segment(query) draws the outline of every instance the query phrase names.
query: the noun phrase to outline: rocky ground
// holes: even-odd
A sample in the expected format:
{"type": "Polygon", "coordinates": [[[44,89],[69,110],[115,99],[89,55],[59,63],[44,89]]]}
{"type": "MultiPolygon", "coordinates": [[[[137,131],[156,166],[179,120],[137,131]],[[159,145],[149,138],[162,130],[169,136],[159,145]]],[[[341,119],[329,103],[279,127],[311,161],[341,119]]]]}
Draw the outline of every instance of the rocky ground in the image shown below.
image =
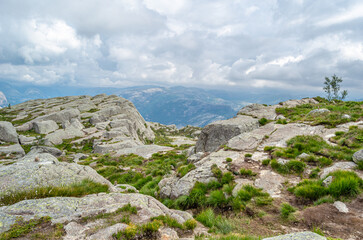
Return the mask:
{"type": "Polygon", "coordinates": [[[131,102],[116,96],[98,95],[94,97],[79,96],[30,101],[0,110],[0,192],[0,239],[241,239],[331,239],[363,239],[363,103],[351,102],[329,103],[322,98],[292,100],[272,106],[255,104],[242,108],[234,118],[211,123],[202,129],[190,126],[181,129],[145,121],[131,102]]]}

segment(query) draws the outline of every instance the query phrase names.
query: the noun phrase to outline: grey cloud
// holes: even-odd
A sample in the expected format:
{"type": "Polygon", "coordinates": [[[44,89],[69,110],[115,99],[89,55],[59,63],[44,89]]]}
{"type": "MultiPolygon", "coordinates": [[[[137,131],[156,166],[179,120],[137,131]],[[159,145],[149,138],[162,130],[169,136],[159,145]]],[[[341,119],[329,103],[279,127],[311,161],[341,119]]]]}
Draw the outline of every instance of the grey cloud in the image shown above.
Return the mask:
{"type": "Polygon", "coordinates": [[[1,2],[0,18],[0,79],[10,79],[14,81],[41,84],[63,83],[77,85],[91,85],[124,86],[146,84],[182,85],[218,88],[232,86],[244,88],[268,89],[272,87],[276,89],[294,91],[298,88],[315,89],[320,87],[325,76],[336,74],[343,77],[345,87],[355,90],[356,95],[363,94],[363,66],[363,18],[353,10],[357,6],[363,6],[359,0],[339,1],[285,0],[251,1],[237,1],[203,0],[199,1],[183,0],[176,2],[154,0],[116,1],[91,0],[87,1],[25,1],[15,0],[1,2]],[[351,12],[355,14],[354,18],[344,17],[351,12]],[[35,23],[37,27],[32,29],[31,23],[35,23]]]}

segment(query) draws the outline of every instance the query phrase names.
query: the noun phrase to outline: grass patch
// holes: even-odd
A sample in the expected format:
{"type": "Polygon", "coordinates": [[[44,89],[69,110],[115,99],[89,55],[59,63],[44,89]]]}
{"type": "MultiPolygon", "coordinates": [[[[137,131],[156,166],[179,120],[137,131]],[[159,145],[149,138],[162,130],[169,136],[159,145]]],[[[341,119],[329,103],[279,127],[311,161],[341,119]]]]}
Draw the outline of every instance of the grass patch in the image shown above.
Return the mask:
{"type": "Polygon", "coordinates": [[[33,219],[25,222],[22,218],[18,218],[8,231],[0,233],[0,240],[7,240],[16,238],[20,238],[24,237],[24,239],[35,239],[61,239],[65,232],[62,224],[55,224],[53,227],[51,224],[51,218],[47,216],[36,219],[33,219]],[[43,233],[41,228],[45,228],[46,226],[50,228],[47,233],[43,233]]]}
{"type": "Polygon", "coordinates": [[[287,220],[291,218],[293,213],[297,210],[289,204],[287,203],[283,203],[281,206],[280,210],[280,214],[283,219],[287,220]]]}
{"type": "Polygon", "coordinates": [[[348,171],[337,170],[337,171],[331,173],[328,175],[333,177],[333,181],[331,183],[328,187],[324,187],[321,180],[305,180],[301,182],[295,187],[291,189],[294,194],[299,197],[310,200],[315,201],[320,199],[320,203],[321,202],[326,200],[322,200],[322,197],[329,195],[335,199],[343,199],[356,197],[362,190],[363,186],[363,180],[358,177],[356,173],[348,171]]]}
{"type": "Polygon", "coordinates": [[[51,186],[47,187],[41,187],[35,188],[31,190],[25,191],[11,192],[0,196],[0,206],[9,205],[28,199],[36,199],[61,196],[64,197],[79,197],[95,193],[108,192],[109,189],[107,185],[100,184],[87,179],[86,179],[78,183],[72,184],[68,186],[55,187],[51,186]]]}
{"type": "Polygon", "coordinates": [[[211,232],[218,233],[227,234],[231,232],[234,228],[233,224],[228,221],[229,220],[225,218],[220,215],[215,215],[215,214],[212,209],[211,210],[210,208],[203,211],[197,215],[196,219],[200,222],[205,226],[209,228],[211,232]]]}
{"type": "Polygon", "coordinates": [[[281,114],[292,122],[308,122],[312,125],[324,125],[331,128],[336,127],[337,125],[353,121],[357,121],[363,117],[363,112],[362,110],[363,102],[346,101],[342,101],[328,102],[327,100],[320,98],[315,98],[320,102],[316,105],[310,104],[305,104],[297,106],[292,108],[282,107],[275,110],[277,114],[281,114]],[[325,114],[315,115],[307,114],[311,111],[318,108],[322,109],[323,107],[331,111],[325,114]],[[348,119],[342,117],[345,113],[352,117],[348,119]]]}
{"type": "Polygon", "coordinates": [[[255,176],[258,174],[254,172],[250,169],[241,168],[239,172],[241,176],[245,176],[250,177],[255,176]]]}
{"type": "Polygon", "coordinates": [[[273,169],[279,173],[284,174],[291,174],[295,173],[300,174],[304,171],[306,164],[300,161],[296,160],[291,160],[289,161],[285,164],[278,163],[277,160],[273,159],[271,161],[271,165],[272,169],[273,169]]]}

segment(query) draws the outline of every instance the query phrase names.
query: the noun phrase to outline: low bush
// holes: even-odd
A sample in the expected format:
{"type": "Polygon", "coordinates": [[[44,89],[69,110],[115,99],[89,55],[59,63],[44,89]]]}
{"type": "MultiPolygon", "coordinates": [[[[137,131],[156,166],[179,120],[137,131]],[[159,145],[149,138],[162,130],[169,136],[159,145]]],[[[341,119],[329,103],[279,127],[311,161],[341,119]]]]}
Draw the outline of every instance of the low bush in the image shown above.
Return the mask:
{"type": "Polygon", "coordinates": [[[255,176],[258,174],[249,169],[241,168],[240,171],[240,175],[245,176],[255,176]]]}
{"type": "Polygon", "coordinates": [[[259,120],[259,124],[263,126],[267,124],[269,122],[266,118],[262,118],[259,120]]]}
{"type": "Polygon", "coordinates": [[[292,213],[293,213],[297,210],[289,204],[287,203],[283,203],[281,206],[280,211],[281,217],[286,220],[287,219],[289,219],[292,213]]]}
{"type": "Polygon", "coordinates": [[[282,174],[289,174],[296,173],[300,174],[304,171],[306,164],[300,161],[296,160],[291,160],[289,161],[285,164],[278,163],[277,160],[273,159],[271,161],[271,167],[276,171],[282,174]]]}

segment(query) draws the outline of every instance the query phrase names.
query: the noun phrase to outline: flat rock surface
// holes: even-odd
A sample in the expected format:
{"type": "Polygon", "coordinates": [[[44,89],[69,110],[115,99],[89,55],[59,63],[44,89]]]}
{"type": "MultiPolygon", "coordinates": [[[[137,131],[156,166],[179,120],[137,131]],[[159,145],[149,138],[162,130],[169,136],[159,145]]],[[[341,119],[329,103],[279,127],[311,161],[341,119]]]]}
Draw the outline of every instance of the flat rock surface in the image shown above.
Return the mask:
{"type": "Polygon", "coordinates": [[[144,158],[149,158],[153,155],[152,154],[159,152],[163,152],[173,150],[173,149],[174,148],[170,147],[155,145],[142,145],[138,146],[130,148],[124,148],[118,151],[117,152],[114,156],[118,156],[131,154],[135,154],[140,156],[144,158]]]}
{"type": "Polygon", "coordinates": [[[308,232],[304,232],[294,233],[278,236],[269,238],[265,238],[262,240],[325,240],[328,238],[319,235],[315,233],[307,231],[308,232]]]}
{"type": "Polygon", "coordinates": [[[85,179],[89,179],[99,183],[106,184],[112,187],[113,185],[94,170],[88,166],[79,165],[74,163],[59,162],[54,156],[48,153],[42,153],[40,154],[30,154],[10,165],[0,166],[0,194],[8,193],[14,191],[24,191],[38,187],[49,186],[61,186],[79,182],[85,179]]]}
{"type": "Polygon", "coordinates": [[[189,213],[181,211],[168,209],[167,207],[152,197],[150,196],[139,194],[131,194],[111,193],[109,194],[95,194],[86,196],[81,198],[67,197],[59,197],[40,199],[22,201],[10,206],[5,206],[0,208],[0,232],[6,231],[15,222],[16,218],[22,216],[26,221],[36,217],[49,216],[51,217],[53,223],[62,223],[77,220],[83,217],[89,216],[101,213],[109,213],[113,212],[129,203],[138,209],[137,215],[143,220],[146,221],[153,217],[164,215],[168,215],[180,222],[180,224],[193,217],[189,213]]]}

